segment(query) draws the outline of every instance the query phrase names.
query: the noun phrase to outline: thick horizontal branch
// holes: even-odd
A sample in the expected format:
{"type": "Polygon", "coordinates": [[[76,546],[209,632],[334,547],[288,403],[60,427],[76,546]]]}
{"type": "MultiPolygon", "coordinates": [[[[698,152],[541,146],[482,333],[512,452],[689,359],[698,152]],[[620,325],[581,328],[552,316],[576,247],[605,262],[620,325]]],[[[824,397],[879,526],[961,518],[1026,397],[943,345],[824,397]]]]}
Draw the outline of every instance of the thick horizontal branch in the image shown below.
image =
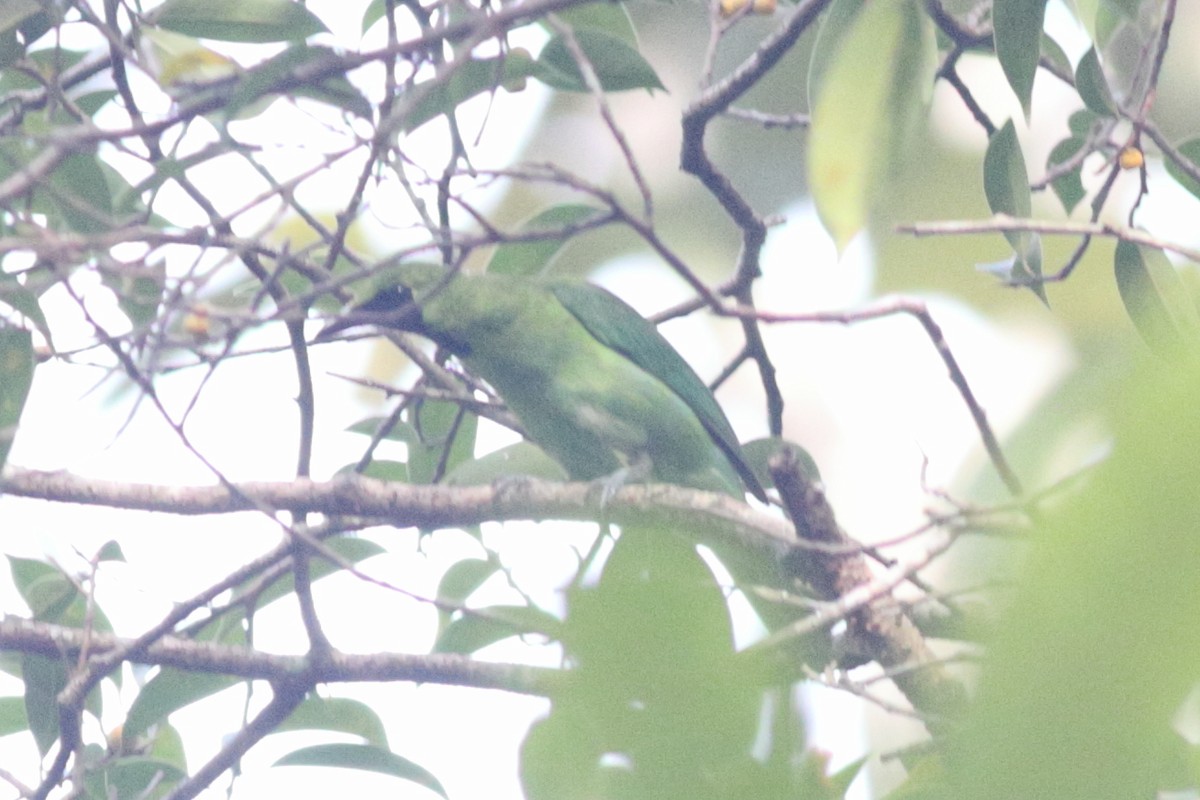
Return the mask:
{"type": "Polygon", "coordinates": [[[703,540],[714,538],[779,557],[797,546],[790,525],[781,518],[767,515],[724,495],[664,485],[632,485],[621,488],[600,509],[600,486],[590,483],[560,483],[531,479],[515,479],[479,486],[412,485],[356,476],[339,477],[329,481],[301,479],[285,482],[249,482],[231,486],[166,486],[84,478],[64,472],[32,471],[9,467],[0,481],[0,494],[53,501],[185,515],[222,514],[263,509],[365,519],[372,523],[429,528],[473,525],[488,521],[517,520],[594,520],[602,518],[614,523],[656,521],[693,531],[703,540]]]}
{"type": "MultiPolygon", "coordinates": [[[[315,663],[303,656],[274,655],[237,647],[165,636],[142,648],[130,649],[129,661],[205,673],[221,674],[239,678],[277,681],[284,678],[303,677],[314,683],[385,681],[398,680],[503,690],[522,694],[547,695],[556,687],[563,673],[556,670],[529,666],[480,662],[457,654],[432,654],[420,655],[389,653],[358,655],[334,652],[315,663]]],[[[86,642],[87,652],[94,655],[129,646],[130,640],[95,631],[86,631],[10,616],[0,619],[0,651],[36,654],[50,658],[77,659],[86,642]]]]}
{"type": "Polygon", "coordinates": [[[1200,263],[1200,250],[1157,238],[1143,230],[1105,223],[1058,221],[1016,218],[1003,214],[998,214],[987,220],[973,220],[943,221],[901,224],[896,226],[895,231],[919,236],[958,235],[1014,232],[1031,232],[1049,235],[1110,237],[1136,244],[1176,253],[1190,260],[1200,263]]]}

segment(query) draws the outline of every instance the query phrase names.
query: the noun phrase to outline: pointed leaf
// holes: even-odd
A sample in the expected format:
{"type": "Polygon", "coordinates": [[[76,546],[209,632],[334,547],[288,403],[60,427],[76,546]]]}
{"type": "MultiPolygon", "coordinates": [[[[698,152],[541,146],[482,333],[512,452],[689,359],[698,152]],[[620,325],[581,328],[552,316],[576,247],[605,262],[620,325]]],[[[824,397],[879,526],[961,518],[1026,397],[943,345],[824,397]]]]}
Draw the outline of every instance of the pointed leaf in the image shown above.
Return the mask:
{"type": "MultiPolygon", "coordinates": [[[[644,88],[650,90],[665,89],[655,71],[636,49],[620,38],[596,29],[584,28],[574,31],[574,38],[592,66],[603,91],[619,91],[644,88]]],[[[575,58],[561,35],[555,35],[543,48],[536,62],[538,69],[534,74],[539,80],[557,89],[571,91],[588,91],[587,86],[575,58]]]]}
{"type": "Polygon", "coordinates": [[[362,737],[367,743],[384,749],[388,748],[386,733],[378,714],[365,703],[347,698],[328,698],[310,694],[292,713],[285,721],[274,729],[274,733],[303,730],[320,730],[351,734],[362,737]]]}
{"type": "Polygon", "coordinates": [[[1046,0],[1004,0],[993,5],[993,18],[995,49],[1005,76],[1021,104],[1027,120],[1029,116],[1033,84],[1040,56],[1046,0]]]}
{"type": "Polygon", "coordinates": [[[568,7],[559,11],[555,12],[560,22],[565,22],[575,31],[590,29],[609,35],[625,43],[636,50],[639,46],[635,29],[626,4],[622,3],[585,3],[568,7]]]}
{"type": "Polygon", "coordinates": [[[823,80],[830,66],[838,55],[843,38],[851,30],[856,17],[866,0],[834,0],[822,17],[818,34],[810,59],[807,80],[807,95],[810,108],[814,106],[822,88],[823,80]]]}
{"type": "Polygon", "coordinates": [[[275,762],[275,766],[312,766],[357,769],[389,775],[419,784],[442,796],[447,797],[445,790],[437,779],[421,766],[386,749],[368,745],[348,744],[322,744],[301,749],[286,755],[275,762]]]}
{"type": "Polygon", "coordinates": [[[1116,108],[1095,48],[1093,47],[1087,51],[1078,64],[1075,75],[1076,88],[1086,107],[1097,115],[1111,116],[1116,108]]]}
{"type": "Polygon", "coordinates": [[[432,651],[436,653],[451,653],[470,654],[498,641],[522,634],[535,633],[550,635],[560,627],[559,620],[547,612],[527,606],[497,605],[479,609],[474,613],[465,613],[445,626],[439,635],[432,651]]]}
{"type": "Polygon", "coordinates": [[[491,561],[480,559],[464,559],[450,566],[444,574],[438,586],[437,599],[440,603],[454,605],[463,603],[485,582],[499,571],[499,565],[491,561]]]}
{"type": "MultiPolygon", "coordinates": [[[[1028,219],[1031,213],[1031,195],[1025,161],[1017,138],[1013,121],[1009,119],[1004,126],[996,131],[990,138],[984,160],[984,187],[989,206],[994,213],[1028,219]]],[[[1042,268],[1040,238],[1035,234],[1025,231],[1005,231],[1005,237],[1013,248],[1015,256],[1011,278],[1022,281],[1034,279],[1030,288],[1046,303],[1045,287],[1040,281],[1042,268]]]]}
{"type": "Polygon", "coordinates": [[[1196,318],[1196,311],[1177,272],[1161,251],[1121,241],[1117,246],[1114,258],[1115,275],[1120,296],[1130,318],[1149,347],[1162,355],[1176,355],[1196,345],[1196,335],[1200,328],[1196,318]]]}
{"type": "Polygon", "coordinates": [[[813,112],[808,161],[809,180],[820,218],[841,250],[864,225],[923,113],[934,69],[933,37],[929,20],[912,0],[869,3],[855,18],[851,29],[843,34],[836,54],[823,76],[813,112]]]}
{"type": "Polygon", "coordinates": [[[328,30],[320,20],[301,3],[290,0],[166,0],[154,18],[154,23],[166,29],[191,36],[226,41],[257,43],[296,41],[328,30]]]}
{"type": "Polygon", "coordinates": [[[133,737],[142,733],[158,722],[165,721],[169,714],[191,704],[237,684],[240,679],[216,674],[186,672],[171,668],[165,668],[143,686],[131,707],[124,725],[124,737],[133,737]]]}

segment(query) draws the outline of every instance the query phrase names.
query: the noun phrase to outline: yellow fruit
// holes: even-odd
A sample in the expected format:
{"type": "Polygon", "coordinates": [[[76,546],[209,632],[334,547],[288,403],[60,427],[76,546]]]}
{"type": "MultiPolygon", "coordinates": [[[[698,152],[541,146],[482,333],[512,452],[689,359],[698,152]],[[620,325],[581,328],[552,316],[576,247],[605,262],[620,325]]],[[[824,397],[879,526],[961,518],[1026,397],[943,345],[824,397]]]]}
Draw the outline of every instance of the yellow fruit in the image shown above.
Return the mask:
{"type": "Polygon", "coordinates": [[[1130,145],[1122,149],[1118,156],[1118,163],[1121,168],[1126,170],[1142,168],[1144,162],[1144,154],[1138,147],[1130,145]]]}

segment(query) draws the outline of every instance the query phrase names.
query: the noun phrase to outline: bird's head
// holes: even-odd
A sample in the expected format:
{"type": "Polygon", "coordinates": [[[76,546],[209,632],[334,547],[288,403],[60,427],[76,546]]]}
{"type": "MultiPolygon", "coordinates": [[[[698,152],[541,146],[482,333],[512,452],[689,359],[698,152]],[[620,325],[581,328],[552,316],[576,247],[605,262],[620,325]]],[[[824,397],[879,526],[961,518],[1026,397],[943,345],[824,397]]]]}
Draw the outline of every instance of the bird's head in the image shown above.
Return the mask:
{"type": "Polygon", "coordinates": [[[314,341],[321,342],[330,341],[339,334],[355,329],[395,330],[416,333],[441,344],[442,335],[428,325],[422,313],[422,304],[447,285],[454,277],[453,273],[438,265],[418,263],[410,263],[390,267],[375,274],[359,295],[368,298],[348,308],[320,331],[314,341]]]}

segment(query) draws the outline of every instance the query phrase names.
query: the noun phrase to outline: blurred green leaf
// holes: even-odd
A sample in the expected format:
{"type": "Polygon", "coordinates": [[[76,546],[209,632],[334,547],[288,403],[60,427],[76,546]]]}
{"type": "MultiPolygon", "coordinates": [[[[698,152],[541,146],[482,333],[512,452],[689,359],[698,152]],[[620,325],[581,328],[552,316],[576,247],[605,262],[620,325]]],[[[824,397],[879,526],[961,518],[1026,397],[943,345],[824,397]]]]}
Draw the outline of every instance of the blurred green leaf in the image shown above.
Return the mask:
{"type": "Polygon", "coordinates": [[[380,773],[416,783],[446,798],[445,790],[437,779],[427,770],[415,763],[385,749],[369,745],[347,744],[323,744],[300,749],[286,755],[275,762],[275,766],[310,766],[348,768],[380,773]]]}
{"type": "Polygon", "coordinates": [[[411,131],[440,116],[452,114],[459,105],[476,96],[504,88],[510,91],[518,91],[524,88],[525,79],[539,72],[527,51],[517,48],[503,56],[494,58],[474,58],[456,65],[448,79],[430,79],[437,82],[419,84],[412,90],[417,99],[404,115],[403,130],[411,131]]]}
{"type": "MultiPolygon", "coordinates": [[[[1200,183],[1195,180],[1184,172],[1173,159],[1165,159],[1167,172],[1185,189],[1195,197],[1200,198],[1200,183]]],[[[1200,137],[1184,141],[1175,148],[1186,158],[1190,161],[1193,168],[1200,168],[1200,137]]]]}
{"type": "MultiPolygon", "coordinates": [[[[1078,166],[1060,175],[1051,182],[1051,187],[1069,215],[1086,194],[1081,179],[1082,161],[1078,166]]],[[[1083,147],[1086,141],[1077,137],[1069,137],[1059,142],[1051,151],[1047,160],[1047,171],[1051,170],[1075,156],[1083,147]]]]}
{"type": "Polygon", "coordinates": [[[153,757],[133,755],[121,757],[103,765],[100,769],[88,771],[85,782],[91,796],[99,798],[126,798],[159,797],[188,775],[176,765],[153,757]]]}
{"type": "Polygon", "coordinates": [[[366,703],[346,698],[328,698],[310,694],[283,723],[274,729],[273,733],[304,730],[324,730],[355,735],[363,738],[368,744],[387,750],[386,733],[378,714],[366,703]]]}
{"type": "Polygon", "coordinates": [[[196,672],[187,672],[172,668],[164,668],[144,685],[133,702],[124,724],[124,737],[138,736],[155,724],[166,720],[171,713],[239,683],[239,678],[221,675],[196,672]]]}
{"type": "Polygon", "coordinates": [[[992,11],[995,51],[1005,76],[1021,104],[1027,120],[1029,116],[1033,85],[1041,50],[1046,0],[1005,0],[994,5],[992,11]]]}
{"type": "Polygon", "coordinates": [[[488,273],[524,276],[531,276],[549,273],[554,258],[567,243],[576,240],[577,234],[572,234],[572,228],[600,215],[604,212],[596,207],[579,204],[560,204],[539,212],[518,226],[517,233],[522,234],[545,232],[552,234],[541,240],[503,243],[497,246],[487,268],[488,273]]]}
{"type": "MultiPolygon", "coordinates": [[[[990,137],[984,160],[984,187],[989,206],[994,213],[1023,218],[1031,217],[1031,195],[1025,161],[1017,138],[1013,121],[1010,119],[990,137]]],[[[1004,235],[1014,249],[1014,260],[1011,267],[1011,278],[1019,280],[1033,279],[1030,288],[1043,302],[1047,302],[1044,284],[1039,280],[1042,274],[1040,238],[1034,233],[1026,231],[1006,231],[1004,235]]]]}
{"type": "Polygon", "coordinates": [[[469,461],[464,461],[446,475],[444,483],[461,486],[490,484],[496,481],[517,476],[531,477],[552,481],[566,481],[568,477],[563,467],[533,443],[523,440],[469,461]]]}
{"type": "Polygon", "coordinates": [[[439,583],[436,600],[444,604],[462,604],[485,582],[499,571],[499,565],[489,560],[469,558],[456,562],[447,569],[439,583]]]}
{"type": "Polygon", "coordinates": [[[834,0],[822,17],[818,34],[810,59],[807,80],[807,95],[809,107],[814,107],[820,94],[825,76],[839,54],[842,42],[845,36],[852,28],[857,15],[864,4],[864,0],[834,0]]]}
{"type": "Polygon", "coordinates": [[[418,435],[418,441],[409,445],[408,463],[409,479],[412,483],[421,484],[436,482],[460,464],[473,459],[479,417],[464,410],[457,404],[449,401],[423,400],[410,409],[410,423],[418,435]]]}
{"type": "Polygon", "coordinates": [[[1200,547],[1193,533],[1200,509],[1194,478],[1200,442],[1200,416],[1194,413],[1200,384],[1196,370],[1168,368],[1148,362],[1106,399],[1114,409],[1114,453],[1054,512],[1042,517],[999,634],[982,665],[977,701],[966,729],[955,741],[954,758],[945,761],[954,778],[952,796],[992,800],[1038,797],[1059,800],[1117,800],[1157,796],[1179,740],[1172,727],[1178,708],[1200,675],[1200,595],[1191,590],[1200,575],[1200,547]]]}
{"type": "MultiPolygon", "coordinates": [[[[637,89],[665,89],[653,68],[635,48],[616,36],[591,28],[581,28],[574,31],[575,40],[591,65],[604,91],[619,91],[637,89]]],[[[553,88],[569,91],[589,91],[576,61],[562,35],[556,35],[544,46],[537,59],[534,76],[553,88]]]]}
{"type": "Polygon", "coordinates": [[[320,80],[299,80],[297,76],[306,72],[315,73],[324,64],[337,62],[339,58],[333,49],[299,43],[291,46],[279,54],[247,71],[235,84],[225,109],[232,117],[245,118],[236,113],[253,105],[255,114],[267,108],[258,101],[276,94],[291,97],[301,96],[341,109],[362,119],[371,119],[373,113],[371,104],[340,71],[320,80]]]}
{"type": "Polygon", "coordinates": [[[1120,296],[1130,318],[1149,347],[1162,355],[1180,355],[1196,347],[1200,323],[1197,319],[1196,310],[1178,274],[1165,255],[1159,250],[1122,241],[1117,244],[1114,256],[1114,271],[1120,296]]]}
{"type": "Polygon", "coordinates": [[[924,118],[925,102],[933,72],[933,38],[929,20],[914,1],[902,0],[867,5],[855,18],[852,29],[842,35],[836,55],[825,72],[813,112],[808,157],[809,180],[820,217],[840,251],[865,224],[871,207],[877,203],[886,180],[891,176],[918,121],[924,118]]]}
{"type": "Polygon", "coordinates": [[[26,712],[24,699],[20,697],[0,697],[0,736],[30,730],[30,726],[26,712]]]}
{"type": "MultiPolygon", "coordinates": [[[[576,31],[588,29],[600,32],[616,38],[637,51],[638,41],[634,26],[625,3],[613,2],[594,2],[571,6],[555,12],[560,22],[564,22],[576,31]]],[[[552,32],[551,26],[545,26],[552,32]]]]}
{"type": "Polygon", "coordinates": [[[533,607],[513,605],[495,605],[465,612],[442,629],[433,647],[433,653],[473,653],[491,644],[513,636],[537,632],[552,637],[562,623],[549,613],[533,607]]]}
{"type": "Polygon", "coordinates": [[[175,32],[196,37],[235,42],[261,43],[300,40],[315,34],[329,32],[323,23],[301,3],[290,0],[167,0],[153,17],[154,24],[175,32]]]}
{"type": "Polygon", "coordinates": [[[797,789],[803,779],[790,752],[783,759],[788,768],[782,775],[749,755],[762,714],[761,679],[734,651],[731,624],[724,592],[687,537],[667,527],[624,526],[596,586],[572,589],[561,642],[575,665],[561,691],[555,694],[550,715],[532,728],[522,750],[522,780],[528,799],[601,797],[642,798],[683,797],[824,797],[797,789]],[[627,765],[618,771],[606,766],[615,756],[627,765]]]}
{"type": "Polygon", "coordinates": [[[32,382],[35,362],[30,331],[0,325],[0,469],[4,465],[18,429],[19,422],[32,382]]]}
{"type": "Polygon", "coordinates": [[[1071,75],[1073,71],[1071,62],[1062,48],[1055,39],[1043,32],[1040,39],[1041,57],[1047,60],[1060,72],[1066,75],[1071,75]]]}
{"type": "Polygon", "coordinates": [[[1116,108],[1095,48],[1093,47],[1087,51],[1078,64],[1075,74],[1076,89],[1087,108],[1098,115],[1111,116],[1116,108]]]}
{"type": "Polygon", "coordinates": [[[65,688],[67,680],[66,667],[61,660],[48,658],[34,654],[25,654],[22,658],[22,677],[25,683],[24,705],[29,728],[42,755],[46,754],[58,739],[59,731],[59,719],[58,694],[65,688]]]}
{"type": "Polygon", "coordinates": [[[30,608],[34,618],[41,621],[59,622],[68,607],[79,597],[78,587],[60,569],[43,561],[12,556],[8,556],[14,584],[24,601],[30,608]]]}

